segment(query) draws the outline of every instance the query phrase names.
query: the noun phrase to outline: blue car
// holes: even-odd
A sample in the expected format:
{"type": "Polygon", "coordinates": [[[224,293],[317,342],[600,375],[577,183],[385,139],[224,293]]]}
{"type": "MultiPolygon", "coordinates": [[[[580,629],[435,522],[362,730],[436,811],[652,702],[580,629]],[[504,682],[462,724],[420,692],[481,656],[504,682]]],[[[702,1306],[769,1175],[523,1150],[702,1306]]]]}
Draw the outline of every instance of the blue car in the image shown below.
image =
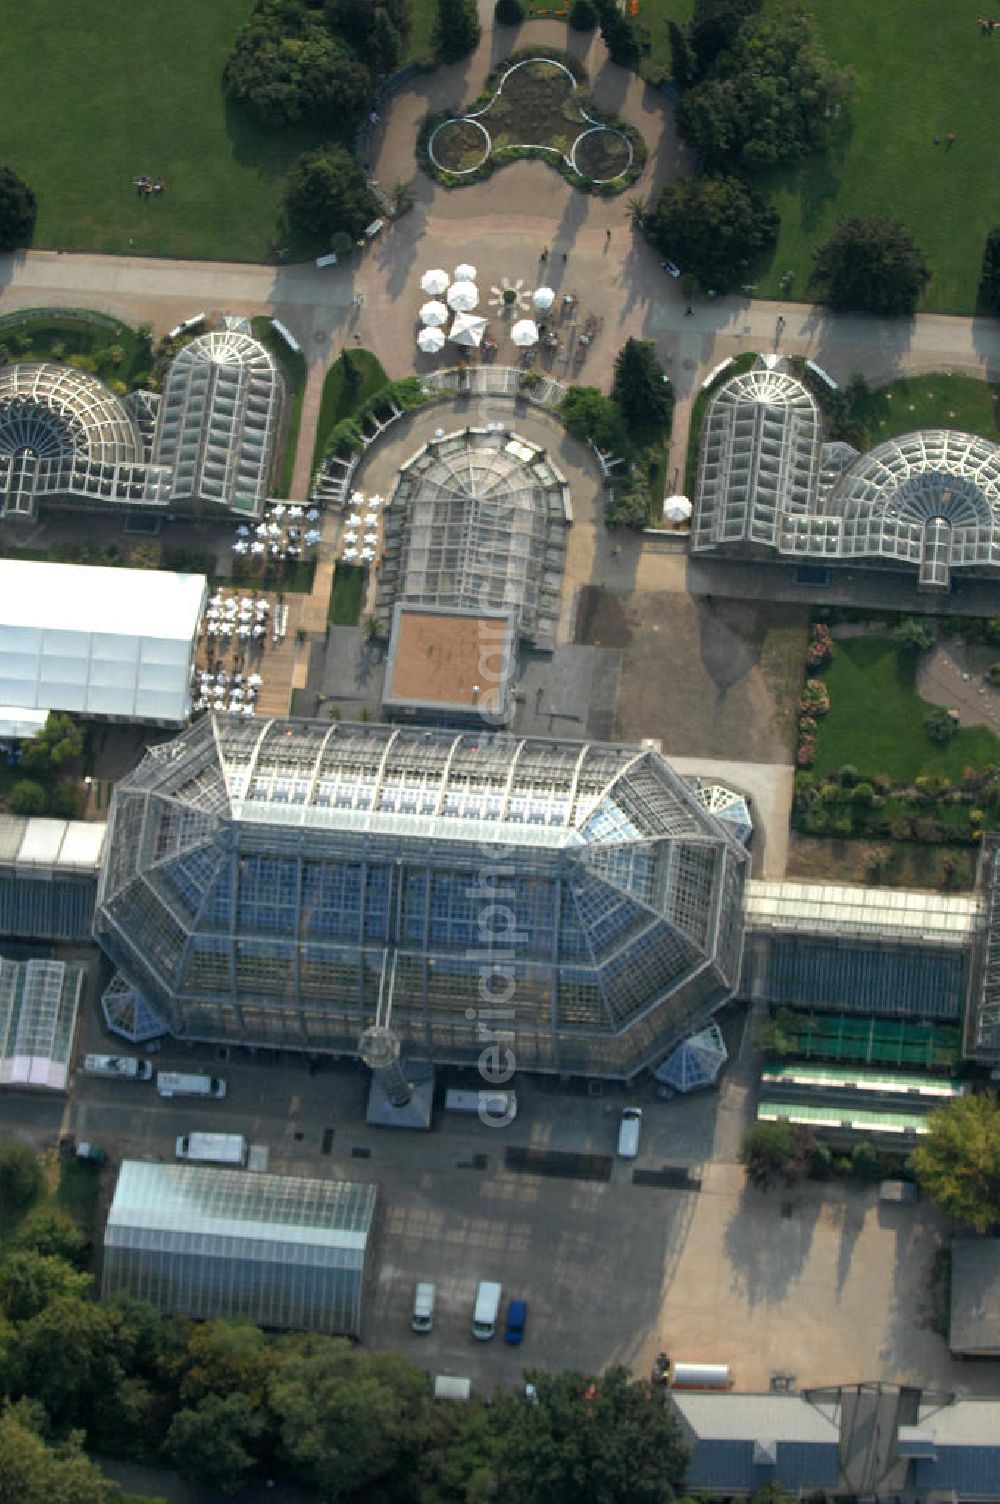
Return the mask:
{"type": "Polygon", "coordinates": [[[504,1342],[515,1346],[523,1341],[527,1317],[527,1301],[520,1299],[513,1299],[509,1303],[504,1334],[504,1342]]]}

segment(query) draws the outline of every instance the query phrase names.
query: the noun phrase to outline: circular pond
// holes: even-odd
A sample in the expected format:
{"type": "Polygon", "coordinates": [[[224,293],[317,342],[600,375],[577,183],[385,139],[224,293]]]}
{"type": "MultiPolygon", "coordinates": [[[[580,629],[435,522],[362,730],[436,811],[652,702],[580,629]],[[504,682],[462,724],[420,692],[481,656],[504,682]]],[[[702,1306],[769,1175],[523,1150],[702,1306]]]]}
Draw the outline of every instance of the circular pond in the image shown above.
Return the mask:
{"type": "Polygon", "coordinates": [[[489,132],[477,120],[469,118],[444,121],[435,129],[428,142],[427,149],[432,160],[438,168],[456,174],[468,173],[479,167],[488,157],[492,144],[489,132]]]}
{"type": "Polygon", "coordinates": [[[628,170],[633,161],[633,148],[627,137],[617,130],[604,126],[596,126],[580,134],[573,143],[570,159],[575,170],[583,176],[596,183],[603,183],[618,177],[628,170]]]}

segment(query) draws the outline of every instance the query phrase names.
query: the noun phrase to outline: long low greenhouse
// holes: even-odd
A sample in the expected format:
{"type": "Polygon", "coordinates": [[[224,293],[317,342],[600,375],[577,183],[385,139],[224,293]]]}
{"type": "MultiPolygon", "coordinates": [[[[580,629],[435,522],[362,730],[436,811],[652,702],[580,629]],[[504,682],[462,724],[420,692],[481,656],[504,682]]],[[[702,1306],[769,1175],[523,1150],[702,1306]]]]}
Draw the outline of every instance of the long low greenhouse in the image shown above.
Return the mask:
{"type": "Polygon", "coordinates": [[[200,1318],[245,1318],[265,1328],[296,1329],[357,1337],[361,1332],[366,1272],[377,1191],[374,1185],[182,1165],[166,1165],[126,1160],[122,1163],[106,1227],[102,1296],[123,1293],[149,1302],[163,1313],[200,1318]]]}

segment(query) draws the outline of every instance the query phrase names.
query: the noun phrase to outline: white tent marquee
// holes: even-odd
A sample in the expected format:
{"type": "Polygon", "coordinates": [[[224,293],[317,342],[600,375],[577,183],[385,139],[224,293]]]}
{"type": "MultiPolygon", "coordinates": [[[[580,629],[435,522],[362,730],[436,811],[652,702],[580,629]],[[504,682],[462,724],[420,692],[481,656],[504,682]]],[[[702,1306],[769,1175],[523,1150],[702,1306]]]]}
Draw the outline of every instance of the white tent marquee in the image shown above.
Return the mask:
{"type": "Polygon", "coordinates": [[[54,710],[176,725],[184,722],[190,711],[190,675],[198,625],[207,595],[207,581],[200,575],[0,559],[0,704],[30,710],[54,710]]]}

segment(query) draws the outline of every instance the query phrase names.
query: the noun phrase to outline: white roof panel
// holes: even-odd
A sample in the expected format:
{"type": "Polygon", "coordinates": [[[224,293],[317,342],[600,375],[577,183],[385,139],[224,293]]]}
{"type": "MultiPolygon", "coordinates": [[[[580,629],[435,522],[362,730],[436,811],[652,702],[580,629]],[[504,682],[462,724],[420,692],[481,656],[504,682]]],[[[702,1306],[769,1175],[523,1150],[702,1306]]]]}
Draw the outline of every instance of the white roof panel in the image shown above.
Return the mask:
{"type": "Polygon", "coordinates": [[[56,863],[66,830],[68,822],[64,820],[34,818],[29,820],[18,855],[19,862],[47,865],[56,863]]]}
{"type": "Polygon", "coordinates": [[[99,863],[107,827],[105,822],[69,821],[59,854],[58,865],[62,867],[96,869],[99,863]]]}
{"type": "Polygon", "coordinates": [[[190,708],[188,673],[196,631],[207,588],[205,577],[148,571],[28,562],[0,559],[0,702],[16,709],[53,709],[97,715],[119,715],[178,722],[185,720],[190,708]]]}
{"type": "Polygon", "coordinates": [[[190,640],[198,620],[206,582],[204,576],[144,570],[0,559],[0,624],[24,628],[121,635],[130,632],[144,636],[190,640]]]}
{"type": "Polygon", "coordinates": [[[671,1401],[700,1440],[755,1440],[762,1437],[779,1442],[822,1443],[837,1446],[840,1432],[830,1418],[800,1395],[701,1393],[672,1390],[671,1401]]]}

